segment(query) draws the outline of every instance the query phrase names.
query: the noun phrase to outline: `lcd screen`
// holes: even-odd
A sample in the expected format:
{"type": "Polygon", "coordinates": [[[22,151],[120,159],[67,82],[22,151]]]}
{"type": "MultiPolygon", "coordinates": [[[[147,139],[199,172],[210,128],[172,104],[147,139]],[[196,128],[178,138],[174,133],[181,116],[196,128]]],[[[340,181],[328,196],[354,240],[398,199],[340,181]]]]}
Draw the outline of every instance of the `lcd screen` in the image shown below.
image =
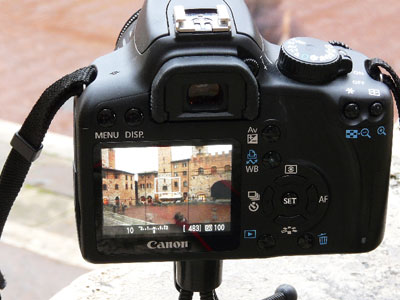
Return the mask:
{"type": "Polygon", "coordinates": [[[128,237],[138,235],[144,236],[170,234],[217,233],[228,233],[231,229],[232,169],[232,144],[221,144],[220,145],[170,146],[105,148],[101,149],[102,163],[103,237],[128,237]]]}

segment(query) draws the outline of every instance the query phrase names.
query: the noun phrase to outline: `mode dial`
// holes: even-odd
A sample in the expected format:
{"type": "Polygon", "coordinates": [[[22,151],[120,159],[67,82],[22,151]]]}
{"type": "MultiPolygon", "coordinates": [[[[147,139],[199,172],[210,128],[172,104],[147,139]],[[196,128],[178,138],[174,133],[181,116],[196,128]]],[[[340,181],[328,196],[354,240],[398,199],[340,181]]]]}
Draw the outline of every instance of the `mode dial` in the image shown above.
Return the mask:
{"type": "Polygon", "coordinates": [[[344,50],[336,48],[327,42],[313,38],[303,37],[298,37],[287,40],[281,47],[278,63],[279,70],[286,76],[298,81],[305,83],[319,84],[328,82],[333,80],[337,77],[348,73],[352,71],[353,64],[351,59],[344,50]]]}

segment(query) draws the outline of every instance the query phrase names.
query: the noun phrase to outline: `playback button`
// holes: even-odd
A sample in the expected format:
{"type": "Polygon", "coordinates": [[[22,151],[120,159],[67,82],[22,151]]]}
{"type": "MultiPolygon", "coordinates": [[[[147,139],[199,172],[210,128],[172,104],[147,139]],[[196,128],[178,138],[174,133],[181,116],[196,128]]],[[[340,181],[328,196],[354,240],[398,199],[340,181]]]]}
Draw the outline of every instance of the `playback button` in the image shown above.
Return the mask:
{"type": "Polygon", "coordinates": [[[244,230],[244,239],[256,239],[256,230],[244,230]]]}

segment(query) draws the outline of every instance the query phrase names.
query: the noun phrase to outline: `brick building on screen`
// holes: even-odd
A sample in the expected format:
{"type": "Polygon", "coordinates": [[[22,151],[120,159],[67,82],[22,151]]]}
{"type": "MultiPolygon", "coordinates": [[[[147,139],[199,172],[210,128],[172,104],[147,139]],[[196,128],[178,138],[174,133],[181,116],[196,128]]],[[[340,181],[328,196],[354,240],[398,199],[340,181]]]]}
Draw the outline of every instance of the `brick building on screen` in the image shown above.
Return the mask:
{"type": "Polygon", "coordinates": [[[231,200],[231,192],[230,187],[231,183],[232,151],[212,154],[208,152],[208,146],[192,146],[192,155],[186,159],[172,160],[172,147],[167,147],[159,148],[159,164],[158,177],[156,181],[155,197],[159,198],[161,201],[182,200],[186,201],[195,200],[199,201],[220,200],[231,200]]]}
{"type": "Polygon", "coordinates": [[[220,153],[208,153],[208,146],[193,146],[189,157],[172,160],[173,147],[162,147],[158,148],[158,170],[152,171],[148,171],[136,174],[115,169],[115,150],[111,149],[103,149],[102,154],[103,176],[103,197],[104,203],[115,204],[115,200],[120,200],[129,206],[141,203],[154,203],[173,202],[231,200],[232,150],[220,153]]]}
{"type": "Polygon", "coordinates": [[[120,170],[115,169],[115,151],[112,149],[102,149],[102,177],[103,203],[106,205],[113,205],[118,204],[130,206],[135,205],[137,197],[136,189],[135,174],[120,170]]]}

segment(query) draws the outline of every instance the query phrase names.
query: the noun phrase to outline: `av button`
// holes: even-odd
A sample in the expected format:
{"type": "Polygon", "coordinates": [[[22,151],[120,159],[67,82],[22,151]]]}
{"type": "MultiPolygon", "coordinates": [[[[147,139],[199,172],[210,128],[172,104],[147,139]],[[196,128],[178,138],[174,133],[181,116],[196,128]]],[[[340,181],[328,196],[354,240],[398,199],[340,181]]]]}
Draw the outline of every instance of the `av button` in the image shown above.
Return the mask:
{"type": "Polygon", "coordinates": [[[262,135],[267,142],[275,142],[279,140],[281,135],[280,128],[274,125],[269,125],[263,130],[262,135]]]}
{"type": "Polygon", "coordinates": [[[299,200],[299,199],[296,193],[291,192],[287,192],[289,193],[284,194],[282,198],[282,204],[286,207],[293,207],[297,205],[299,200]]]}

